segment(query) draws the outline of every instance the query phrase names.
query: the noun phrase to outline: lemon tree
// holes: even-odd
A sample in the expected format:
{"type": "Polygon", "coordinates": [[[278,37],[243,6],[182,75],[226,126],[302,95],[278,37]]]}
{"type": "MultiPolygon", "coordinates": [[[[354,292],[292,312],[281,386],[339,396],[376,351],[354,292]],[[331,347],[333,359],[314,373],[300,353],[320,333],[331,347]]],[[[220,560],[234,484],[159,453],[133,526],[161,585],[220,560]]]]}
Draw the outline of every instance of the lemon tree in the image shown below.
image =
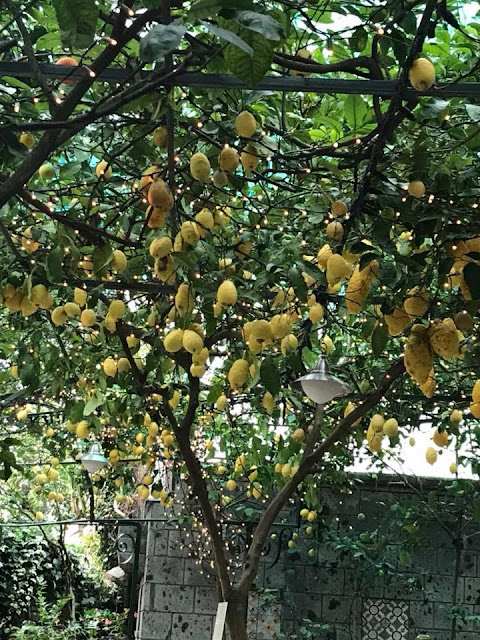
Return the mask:
{"type": "Polygon", "coordinates": [[[297,501],[304,527],[314,528],[320,507],[315,485],[319,478],[345,478],[345,468],[361,454],[384,459],[422,418],[434,423],[431,447],[417,454],[433,465],[445,446],[458,451],[453,475],[470,463],[475,474],[480,402],[477,337],[480,290],[480,232],[478,220],[478,107],[465,97],[447,98],[435,84],[477,79],[477,23],[462,25],[437,1],[401,3],[386,1],[374,8],[346,2],[289,2],[219,1],[172,2],[170,15],[157,3],[56,0],[1,6],[0,62],[9,70],[1,80],[0,175],[2,421],[0,451],[4,480],[2,494],[28,488],[24,513],[37,520],[86,513],[86,490],[77,465],[60,465],[78,459],[94,441],[100,443],[110,465],[91,480],[100,513],[126,512],[136,500],[156,499],[179,521],[206,533],[198,554],[217,574],[222,598],[229,601],[228,623],[234,640],[246,639],[246,603],[271,526],[289,500],[297,501]],[[327,357],[334,372],[350,386],[350,397],[330,403],[322,414],[293,384],[321,355],[327,357]],[[247,518],[255,520],[254,536],[245,557],[230,565],[224,525],[247,518]],[[317,93],[308,82],[322,77],[367,80],[365,95],[317,93]],[[285,93],[259,88],[264,75],[297,82],[301,92],[285,93]],[[397,79],[391,97],[369,89],[378,80],[397,79]],[[190,499],[182,501],[173,489],[173,479],[189,488],[190,499]],[[220,73],[235,77],[228,85],[246,88],[222,90],[220,73]]]}

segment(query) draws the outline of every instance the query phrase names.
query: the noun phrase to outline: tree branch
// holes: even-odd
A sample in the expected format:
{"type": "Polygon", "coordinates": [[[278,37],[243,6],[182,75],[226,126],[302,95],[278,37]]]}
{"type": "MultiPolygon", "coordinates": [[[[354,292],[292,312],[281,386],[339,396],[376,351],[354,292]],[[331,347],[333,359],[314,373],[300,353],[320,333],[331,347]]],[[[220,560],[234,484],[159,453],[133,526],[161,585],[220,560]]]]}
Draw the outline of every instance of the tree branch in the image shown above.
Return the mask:
{"type": "MultiPolygon", "coordinates": [[[[69,218],[58,213],[36,198],[26,190],[23,189],[19,191],[18,195],[22,200],[47,216],[59,222],[65,226],[81,232],[85,236],[92,242],[99,244],[100,238],[104,238],[119,245],[127,247],[137,247],[137,243],[133,241],[109,233],[101,228],[92,226],[82,221],[69,218]]],[[[0,180],[6,176],[0,174],[0,180]]]]}
{"type": "Polygon", "coordinates": [[[217,574],[220,584],[223,600],[227,600],[231,589],[231,585],[220,523],[216,519],[209,496],[207,486],[199,460],[192,451],[189,436],[195,411],[191,412],[193,407],[192,396],[196,396],[196,406],[198,406],[198,395],[190,383],[190,397],[189,406],[180,427],[174,430],[182,457],[188,471],[192,485],[192,490],[199,502],[207,528],[212,540],[217,574]]]}
{"type": "Polygon", "coordinates": [[[262,549],[270,529],[278,514],[300,484],[329,450],[346,435],[350,432],[352,425],[383,398],[393,382],[403,374],[405,370],[402,358],[392,365],[377,388],[368,395],[362,404],[361,404],[345,418],[338,425],[316,448],[312,453],[302,460],[297,472],[277,494],[269,505],[259,521],[248,552],[238,587],[239,592],[247,593],[255,577],[257,571],[262,549]]]}
{"type": "Polygon", "coordinates": [[[351,73],[358,76],[366,78],[383,78],[378,66],[372,58],[368,56],[361,56],[333,63],[324,64],[318,63],[312,59],[280,53],[274,54],[274,62],[283,67],[293,70],[311,73],[322,74],[341,72],[351,73]],[[361,67],[368,69],[368,73],[360,71],[361,67]]]}
{"type": "Polygon", "coordinates": [[[125,355],[129,362],[134,377],[137,381],[142,387],[145,385],[146,379],[145,375],[139,368],[134,358],[128,345],[126,336],[122,329],[123,324],[119,319],[117,322],[117,328],[116,332],[120,339],[125,355]]]}
{"type": "Polygon", "coordinates": [[[3,236],[8,246],[16,258],[19,264],[27,268],[29,267],[28,260],[20,253],[13,240],[4,222],[0,218],[0,232],[3,236]]]}
{"type": "Polygon", "coordinates": [[[9,50],[18,44],[18,40],[16,39],[9,39],[0,42],[0,54],[5,52],[9,50]]]}
{"type": "Polygon", "coordinates": [[[66,281],[73,286],[79,287],[94,288],[101,286],[105,289],[109,290],[142,292],[154,295],[168,295],[175,292],[175,287],[161,283],[147,282],[143,282],[139,280],[131,281],[117,281],[90,279],[80,279],[74,278],[70,279],[66,278],[66,281]]]}
{"type": "Polygon", "coordinates": [[[188,479],[193,494],[198,500],[208,530],[212,540],[217,574],[220,584],[223,599],[226,600],[231,589],[231,585],[220,523],[217,522],[211,503],[206,482],[200,462],[192,450],[190,440],[190,434],[198,404],[199,390],[199,379],[190,377],[189,400],[188,408],[180,426],[168,402],[168,389],[164,388],[158,389],[163,398],[162,412],[167,418],[174,432],[184,462],[190,475],[188,479]]]}
{"type": "MultiPolygon", "coordinates": [[[[95,80],[95,77],[110,65],[125,45],[137,32],[141,30],[149,19],[151,14],[147,11],[139,15],[129,28],[125,29],[125,23],[128,17],[128,9],[133,0],[126,0],[122,7],[112,31],[111,40],[117,44],[109,44],[90,66],[90,73],[77,83],[69,95],[58,108],[56,113],[57,119],[66,120],[73,112],[95,80]]],[[[18,167],[15,172],[0,184],[0,208],[13,196],[20,191],[32,176],[55,149],[71,137],[76,131],[81,129],[84,125],[78,125],[78,129],[46,131],[38,143],[18,167]]]]}
{"type": "Polygon", "coordinates": [[[49,105],[50,112],[52,116],[55,114],[56,108],[56,103],[52,92],[38,65],[29,32],[24,23],[20,12],[16,8],[11,0],[5,0],[7,6],[14,17],[23,40],[24,46],[23,46],[28,60],[32,66],[34,79],[37,81],[49,105]]]}
{"type": "Polygon", "coordinates": [[[402,104],[402,92],[408,84],[408,73],[413,62],[420,51],[427,36],[430,20],[437,4],[437,0],[428,0],[424,12],[413,40],[407,57],[403,65],[399,78],[397,93],[391,100],[387,112],[379,125],[377,136],[371,147],[369,160],[355,198],[350,208],[350,215],[345,224],[341,247],[343,248],[354,220],[362,211],[363,205],[370,191],[374,173],[385,151],[386,142],[393,131],[406,116],[400,109],[402,104]]]}

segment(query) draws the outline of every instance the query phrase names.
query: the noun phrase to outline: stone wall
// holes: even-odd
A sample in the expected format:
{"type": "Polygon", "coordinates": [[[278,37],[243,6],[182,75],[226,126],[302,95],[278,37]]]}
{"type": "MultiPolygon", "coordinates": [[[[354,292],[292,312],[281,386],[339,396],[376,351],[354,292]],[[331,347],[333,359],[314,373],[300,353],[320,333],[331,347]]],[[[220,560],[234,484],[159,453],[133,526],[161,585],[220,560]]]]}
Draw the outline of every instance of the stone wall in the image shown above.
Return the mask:
{"type": "MultiPolygon", "coordinates": [[[[301,628],[309,629],[318,640],[414,640],[417,634],[428,633],[435,640],[450,640],[453,592],[456,587],[458,606],[462,616],[480,615],[480,528],[465,531],[459,572],[455,581],[455,549],[450,537],[435,520],[422,524],[422,543],[410,552],[411,561],[408,567],[396,561],[400,547],[393,539],[383,553],[391,566],[382,578],[368,563],[354,565],[351,557],[307,536],[304,527],[298,530],[298,515],[292,511],[274,529],[269,552],[262,562],[250,599],[249,624],[251,640],[267,640],[302,637],[301,628]],[[286,546],[292,532],[299,530],[296,552],[286,546]],[[307,552],[313,548],[312,558],[307,552]]],[[[195,560],[190,557],[188,545],[191,536],[164,521],[146,524],[146,561],[140,585],[137,640],[211,640],[217,599],[214,579],[200,572],[195,560]]],[[[328,524],[339,532],[372,532],[385,524],[391,502],[416,502],[417,496],[392,479],[365,483],[349,494],[322,489],[323,515],[328,524]]],[[[479,640],[480,627],[474,620],[465,620],[458,629],[454,640],[479,640]]],[[[146,519],[165,519],[164,511],[156,501],[147,502],[146,519]]],[[[453,532],[456,522],[445,523],[453,532]]]]}

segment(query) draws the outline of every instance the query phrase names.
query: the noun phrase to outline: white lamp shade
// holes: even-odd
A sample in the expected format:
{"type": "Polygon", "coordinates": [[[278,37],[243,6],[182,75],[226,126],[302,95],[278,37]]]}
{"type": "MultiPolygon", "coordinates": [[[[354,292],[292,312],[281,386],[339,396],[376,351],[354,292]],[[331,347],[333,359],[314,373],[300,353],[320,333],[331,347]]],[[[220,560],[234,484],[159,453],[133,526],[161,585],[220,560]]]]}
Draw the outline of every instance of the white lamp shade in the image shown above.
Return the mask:
{"type": "Polygon", "coordinates": [[[301,387],[305,395],[317,404],[322,405],[327,403],[335,398],[347,395],[350,391],[348,385],[341,380],[330,373],[326,364],[324,358],[320,358],[315,365],[311,372],[303,376],[296,381],[297,385],[301,387]]]}
{"type": "Polygon", "coordinates": [[[105,466],[105,462],[100,461],[96,460],[86,460],[82,457],[82,464],[85,469],[90,473],[95,473],[100,470],[105,466]]]}
{"type": "Polygon", "coordinates": [[[317,404],[325,404],[337,397],[340,397],[346,395],[345,386],[340,380],[320,381],[312,379],[301,380],[301,385],[305,395],[317,404]]]}
{"type": "Polygon", "coordinates": [[[81,457],[81,462],[86,471],[90,473],[95,473],[100,470],[106,465],[108,461],[103,454],[100,447],[97,443],[93,443],[91,447],[88,453],[87,453],[81,457]]]}

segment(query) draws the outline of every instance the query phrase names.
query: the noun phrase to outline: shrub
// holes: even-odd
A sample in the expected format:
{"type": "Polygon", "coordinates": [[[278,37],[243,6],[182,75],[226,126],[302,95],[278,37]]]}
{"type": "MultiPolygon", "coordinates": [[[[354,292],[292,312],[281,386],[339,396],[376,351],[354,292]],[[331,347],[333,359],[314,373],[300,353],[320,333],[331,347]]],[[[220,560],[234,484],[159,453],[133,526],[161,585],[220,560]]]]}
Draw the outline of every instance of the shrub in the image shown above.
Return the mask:
{"type": "MultiPolygon", "coordinates": [[[[7,637],[6,632],[10,627],[19,625],[25,620],[36,621],[39,615],[37,608],[39,594],[44,593],[45,604],[50,605],[68,596],[75,598],[75,606],[79,613],[95,606],[111,606],[111,596],[102,585],[97,584],[86,572],[77,554],[68,550],[59,543],[23,530],[19,533],[3,529],[3,536],[0,540],[0,640],[7,637]]],[[[67,600],[64,604],[68,612],[72,604],[67,600]]]]}

